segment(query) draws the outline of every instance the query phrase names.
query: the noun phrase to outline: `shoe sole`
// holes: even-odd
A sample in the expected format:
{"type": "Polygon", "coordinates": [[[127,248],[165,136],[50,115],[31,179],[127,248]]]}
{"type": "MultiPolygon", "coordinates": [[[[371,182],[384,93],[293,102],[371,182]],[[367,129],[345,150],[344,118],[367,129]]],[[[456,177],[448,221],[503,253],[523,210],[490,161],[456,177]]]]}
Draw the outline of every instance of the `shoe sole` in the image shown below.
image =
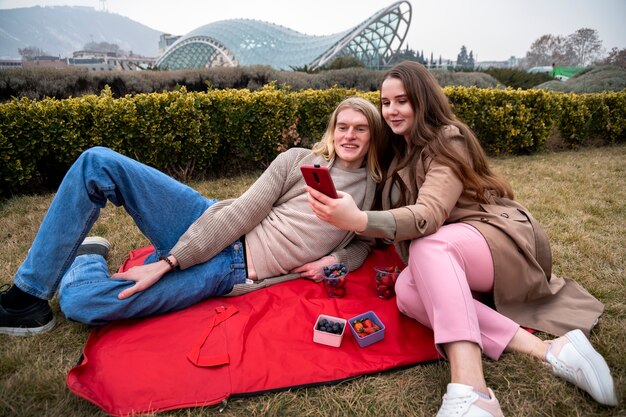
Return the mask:
{"type": "Polygon", "coordinates": [[[24,328],[0,327],[0,334],[3,334],[13,336],[31,336],[39,334],[45,333],[53,329],[56,324],[56,319],[54,316],[48,323],[43,326],[30,328],[24,328]]]}
{"type": "Polygon", "coordinates": [[[111,243],[106,239],[101,237],[95,236],[91,236],[84,239],[77,253],[78,256],[86,254],[97,254],[107,258],[111,248],[111,243]]]}
{"type": "Polygon", "coordinates": [[[107,251],[111,249],[111,245],[109,241],[107,239],[97,236],[89,236],[91,237],[86,237],[81,245],[94,245],[106,247],[107,251]]]}
{"type": "Polygon", "coordinates": [[[615,393],[613,381],[609,368],[604,359],[593,347],[589,341],[579,329],[566,334],[568,338],[577,352],[585,359],[594,376],[596,381],[601,381],[608,382],[608,384],[600,383],[597,384],[601,397],[597,398],[592,395],[597,401],[603,404],[615,406],[619,404],[615,393]]]}

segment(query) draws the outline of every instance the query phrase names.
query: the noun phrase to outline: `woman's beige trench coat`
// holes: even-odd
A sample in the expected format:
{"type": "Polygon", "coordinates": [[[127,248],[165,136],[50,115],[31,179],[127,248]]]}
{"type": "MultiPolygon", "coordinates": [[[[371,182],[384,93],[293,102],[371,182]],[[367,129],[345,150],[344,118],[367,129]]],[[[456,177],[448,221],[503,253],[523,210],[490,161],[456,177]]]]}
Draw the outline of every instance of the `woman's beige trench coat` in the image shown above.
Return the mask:
{"type": "MultiPolygon", "coordinates": [[[[545,231],[524,206],[512,200],[504,198],[493,198],[490,204],[482,204],[463,194],[456,202],[450,201],[447,206],[455,206],[449,214],[445,213],[446,202],[441,192],[451,186],[450,175],[454,175],[450,169],[434,161],[423,151],[414,173],[419,193],[419,201],[414,205],[391,210],[396,222],[396,249],[406,263],[410,240],[433,233],[443,224],[462,222],[474,226],[485,237],[492,254],[495,277],[493,296],[496,310],[523,326],[560,336],[572,329],[579,328],[588,335],[604,308],[603,304],[572,279],[555,276],[551,271],[551,251],[545,231]]],[[[458,129],[451,127],[446,130],[456,149],[463,154],[467,153],[458,129]]],[[[392,187],[389,181],[383,189],[383,209],[388,211],[392,187]]],[[[410,173],[399,171],[400,177],[406,182],[410,173]]],[[[414,196],[410,201],[417,201],[414,196]]]]}

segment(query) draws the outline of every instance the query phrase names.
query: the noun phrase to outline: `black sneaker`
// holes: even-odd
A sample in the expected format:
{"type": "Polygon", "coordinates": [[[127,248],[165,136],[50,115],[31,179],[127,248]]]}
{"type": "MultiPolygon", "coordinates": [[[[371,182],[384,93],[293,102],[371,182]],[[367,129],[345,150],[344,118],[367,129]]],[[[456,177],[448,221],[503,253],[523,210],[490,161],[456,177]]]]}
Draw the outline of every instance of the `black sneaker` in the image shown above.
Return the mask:
{"type": "Polygon", "coordinates": [[[78,249],[77,256],[89,254],[95,254],[103,256],[106,259],[110,250],[111,246],[110,242],[106,239],[101,237],[96,236],[92,236],[86,238],[78,249]]]}
{"type": "Polygon", "coordinates": [[[44,300],[26,308],[19,310],[9,309],[2,306],[0,297],[0,334],[19,336],[25,336],[44,333],[52,329],[55,324],[55,319],[47,301],[44,300]]]}

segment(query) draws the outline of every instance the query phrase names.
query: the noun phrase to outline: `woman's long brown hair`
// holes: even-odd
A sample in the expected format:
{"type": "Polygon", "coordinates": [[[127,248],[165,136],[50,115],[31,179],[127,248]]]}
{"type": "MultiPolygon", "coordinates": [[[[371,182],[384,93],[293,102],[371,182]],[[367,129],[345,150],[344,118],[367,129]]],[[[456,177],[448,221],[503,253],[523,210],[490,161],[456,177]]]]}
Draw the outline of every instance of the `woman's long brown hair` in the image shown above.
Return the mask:
{"type": "MultiPolygon", "coordinates": [[[[464,185],[464,193],[482,202],[487,202],[490,195],[513,198],[513,191],[507,181],[493,172],[489,166],[485,153],[476,137],[469,127],[455,116],[446,96],[434,77],[425,67],[416,62],[405,61],[386,71],[381,82],[381,92],[382,94],[382,82],[392,77],[401,81],[408,99],[415,113],[415,122],[410,135],[410,144],[402,136],[395,134],[385,122],[384,127],[387,144],[379,149],[379,160],[383,170],[383,180],[379,185],[379,197],[387,178],[392,178],[401,191],[401,198],[397,206],[414,204],[414,201],[407,201],[407,190],[414,199],[418,192],[414,176],[415,170],[410,170],[411,179],[408,191],[398,176],[398,171],[407,166],[415,167],[424,149],[433,159],[451,168],[464,185]],[[449,125],[456,126],[461,133],[471,161],[471,164],[451,146],[450,141],[445,139],[443,128],[449,125]],[[394,157],[398,158],[399,163],[393,171],[389,171],[390,162],[394,157]]],[[[381,204],[377,202],[378,209],[381,204]]]]}

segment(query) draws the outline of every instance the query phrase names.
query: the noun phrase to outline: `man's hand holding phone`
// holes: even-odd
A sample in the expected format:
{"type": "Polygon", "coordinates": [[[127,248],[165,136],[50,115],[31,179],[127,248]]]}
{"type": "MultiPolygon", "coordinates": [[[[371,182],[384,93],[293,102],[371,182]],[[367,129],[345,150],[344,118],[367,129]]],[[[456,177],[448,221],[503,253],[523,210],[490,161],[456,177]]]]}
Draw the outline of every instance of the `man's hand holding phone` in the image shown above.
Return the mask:
{"type": "Polygon", "coordinates": [[[325,166],[320,166],[318,163],[313,165],[301,165],[301,171],[307,185],[315,189],[332,198],[338,198],[337,192],[332,179],[329,169],[325,166]]]}
{"type": "Polygon", "coordinates": [[[359,209],[350,194],[336,191],[328,170],[326,167],[319,167],[303,165],[301,168],[307,184],[308,200],[315,215],[320,219],[343,230],[359,232],[365,230],[367,226],[367,214],[359,209]],[[317,179],[308,172],[318,172],[317,179]],[[320,168],[326,168],[321,170],[326,172],[326,174],[319,174],[320,168]],[[307,174],[312,177],[311,183],[307,178],[307,174]]]}

